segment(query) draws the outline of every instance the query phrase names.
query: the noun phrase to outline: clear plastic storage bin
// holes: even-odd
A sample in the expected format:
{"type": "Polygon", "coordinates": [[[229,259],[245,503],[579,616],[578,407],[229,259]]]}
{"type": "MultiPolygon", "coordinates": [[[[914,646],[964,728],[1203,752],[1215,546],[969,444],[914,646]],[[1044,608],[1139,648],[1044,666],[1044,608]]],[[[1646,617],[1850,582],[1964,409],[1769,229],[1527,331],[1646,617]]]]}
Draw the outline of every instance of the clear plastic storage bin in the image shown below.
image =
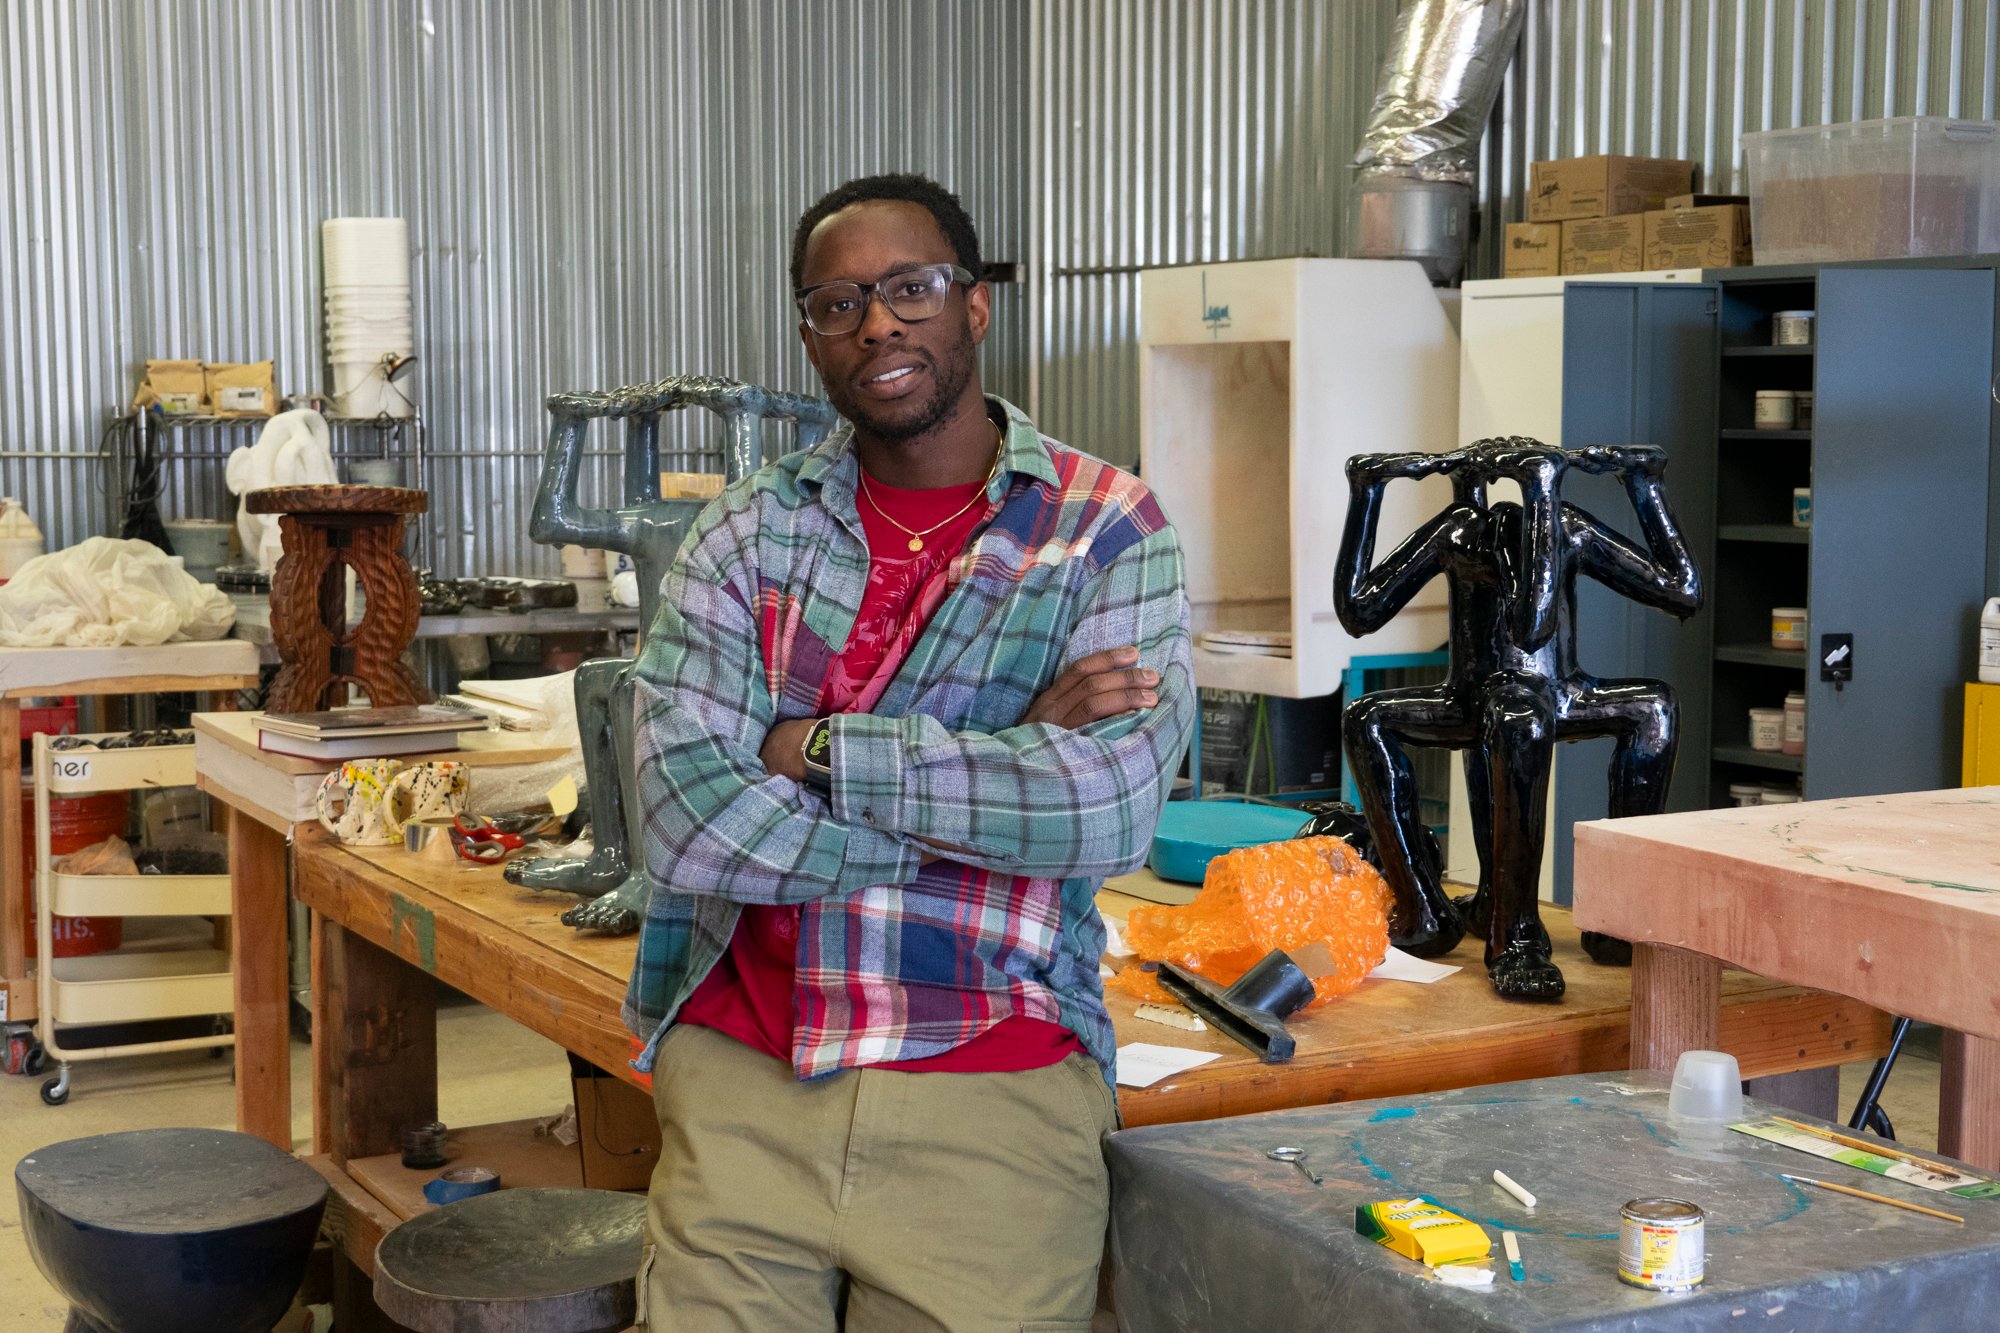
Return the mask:
{"type": "Polygon", "coordinates": [[[1755,262],[1765,264],[1974,254],[2000,250],[2000,124],[1935,117],[1904,117],[1806,128],[1745,133],[1742,139],[1751,203],[1755,262]]]}

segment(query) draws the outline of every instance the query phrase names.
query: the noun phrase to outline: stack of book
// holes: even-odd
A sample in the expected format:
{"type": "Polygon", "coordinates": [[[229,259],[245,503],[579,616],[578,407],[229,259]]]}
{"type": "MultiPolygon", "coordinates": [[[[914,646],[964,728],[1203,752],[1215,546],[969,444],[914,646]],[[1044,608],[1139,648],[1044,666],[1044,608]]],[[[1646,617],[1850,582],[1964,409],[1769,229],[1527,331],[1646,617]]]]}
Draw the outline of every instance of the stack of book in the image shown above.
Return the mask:
{"type": "Polygon", "coordinates": [[[256,718],[260,750],[310,759],[341,760],[448,751],[458,748],[458,732],[484,730],[488,720],[484,713],[434,705],[413,705],[394,707],[359,707],[300,713],[265,713],[256,718]]]}

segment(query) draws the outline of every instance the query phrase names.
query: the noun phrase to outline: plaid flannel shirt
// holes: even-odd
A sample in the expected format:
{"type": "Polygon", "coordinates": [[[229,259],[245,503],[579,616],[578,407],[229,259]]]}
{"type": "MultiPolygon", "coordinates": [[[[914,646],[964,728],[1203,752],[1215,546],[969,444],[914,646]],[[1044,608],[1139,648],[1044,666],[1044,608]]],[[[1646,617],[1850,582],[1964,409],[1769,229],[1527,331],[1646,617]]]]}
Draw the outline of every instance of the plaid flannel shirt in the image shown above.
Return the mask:
{"type": "Polygon", "coordinates": [[[674,1015],[723,953],[744,903],[802,904],[798,974],[806,999],[796,1020],[794,1066],[799,1078],[946,1052],[1014,1013],[1067,1025],[1109,1074],[1115,1050],[1098,969],[1105,936],[1093,899],[1103,879],[1141,865],[1192,726],[1195,708],[1186,599],[1178,537],[1138,479],[1041,436],[1019,410],[1000,402],[1009,420],[985,525],[951,565],[947,593],[872,712],[837,715],[832,724],[833,788],[827,797],[764,770],[758,752],[775,723],[815,715],[822,684],[858,613],[869,568],[849,425],[733,486],[701,515],[663,583],[659,609],[634,673],[638,802],[644,812],[643,860],[653,884],[623,1017],[645,1045],[635,1066],[647,1071],[674,1015]],[[1069,664],[1094,652],[1132,644],[1160,676],[1154,708],[1071,730],[1019,721],[1031,703],[1069,664]],[[924,867],[921,838],[960,850],[924,867]]]}

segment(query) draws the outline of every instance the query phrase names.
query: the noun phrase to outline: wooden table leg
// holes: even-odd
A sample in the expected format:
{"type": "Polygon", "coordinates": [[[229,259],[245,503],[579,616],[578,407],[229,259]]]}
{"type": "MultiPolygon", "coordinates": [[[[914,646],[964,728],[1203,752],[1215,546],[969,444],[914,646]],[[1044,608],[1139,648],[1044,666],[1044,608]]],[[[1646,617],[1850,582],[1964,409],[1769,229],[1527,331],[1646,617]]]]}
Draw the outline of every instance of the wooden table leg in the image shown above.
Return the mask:
{"type": "Polygon", "coordinates": [[[231,949],[234,983],[236,1055],[236,1116],[238,1129],[291,1151],[293,1146],[289,1048],[288,973],[287,845],[283,835],[245,814],[231,810],[228,817],[232,912],[231,949]]]}
{"type": "Polygon", "coordinates": [[[1672,1073],[1680,1054],[1688,1050],[1713,1050],[1718,1042],[1721,965],[1717,959],[1673,947],[1635,943],[1632,971],[1631,1060],[1633,1067],[1672,1073]]]}
{"type": "Polygon", "coordinates": [[[316,914],[314,925],[314,997],[315,1139],[338,1163],[399,1150],[402,1127],[437,1119],[435,980],[388,952],[316,914]]]}
{"type": "Polygon", "coordinates": [[[2000,1169],[2000,1042],[1947,1029],[1943,1031],[1938,1143],[1940,1151],[1988,1171],[2000,1169]]]}
{"type": "Polygon", "coordinates": [[[22,870],[24,823],[21,816],[22,784],[20,770],[20,699],[0,696],[0,983],[7,991],[6,1017],[10,1021],[30,1021],[36,1014],[35,992],[27,976],[25,926],[28,887],[22,870]]]}

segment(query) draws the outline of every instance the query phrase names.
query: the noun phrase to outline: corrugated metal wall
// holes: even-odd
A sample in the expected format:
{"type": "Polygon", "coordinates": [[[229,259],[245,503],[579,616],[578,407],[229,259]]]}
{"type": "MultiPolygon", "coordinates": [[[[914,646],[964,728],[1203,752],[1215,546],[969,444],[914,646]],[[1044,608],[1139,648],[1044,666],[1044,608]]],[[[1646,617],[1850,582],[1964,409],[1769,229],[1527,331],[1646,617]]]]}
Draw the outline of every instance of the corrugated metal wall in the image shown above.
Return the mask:
{"type": "MultiPolygon", "coordinates": [[[[1137,270],[1158,265],[1345,252],[1351,159],[1396,9],[1395,0],[1034,0],[1031,117],[1040,188],[1034,221],[1036,370],[1040,420],[1051,433],[1120,463],[1138,456],[1137,270]]],[[[1500,223],[1519,219],[1528,161],[1601,152],[1655,153],[1699,160],[1712,189],[1737,188],[1742,131],[1917,113],[1994,118],[2000,3],[1977,0],[1535,0],[1482,151],[1481,236],[1468,276],[1497,273],[1500,223]]]]}
{"type": "MultiPolygon", "coordinates": [[[[553,556],[524,538],[549,391],[613,386],[679,371],[713,371],[810,392],[816,386],[794,335],[785,271],[791,224],[813,197],[850,176],[891,169],[924,170],[956,188],[979,223],[989,259],[1021,260],[1027,238],[1026,13],[1019,5],[959,0],[134,0],[8,0],[0,23],[0,489],[22,497],[55,546],[81,540],[110,522],[101,438],[109,410],[130,397],[144,358],[275,359],[281,390],[324,385],[317,226],[324,216],[402,214],[411,223],[419,401],[429,425],[430,558],[443,573],[553,570],[553,556]]],[[[1025,397],[1029,343],[1020,287],[1000,287],[984,371],[995,392],[1025,397]]],[[[228,504],[214,460],[169,470],[168,515],[223,515],[228,504]]],[[[177,434],[182,452],[213,452],[255,437],[247,431],[177,434]]]]}

